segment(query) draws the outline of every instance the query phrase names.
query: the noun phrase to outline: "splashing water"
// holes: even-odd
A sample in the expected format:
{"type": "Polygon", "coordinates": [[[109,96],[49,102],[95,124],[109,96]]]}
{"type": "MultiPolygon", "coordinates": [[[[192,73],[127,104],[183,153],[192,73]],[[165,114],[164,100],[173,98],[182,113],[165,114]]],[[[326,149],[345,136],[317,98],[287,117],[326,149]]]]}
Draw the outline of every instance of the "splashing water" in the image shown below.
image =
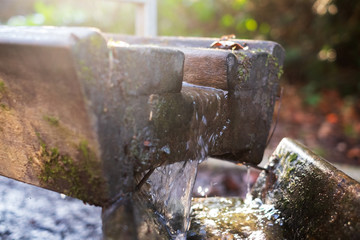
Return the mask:
{"type": "Polygon", "coordinates": [[[283,239],[283,230],[282,226],[284,221],[280,213],[273,205],[263,204],[260,199],[254,199],[249,205],[239,198],[226,198],[216,197],[212,198],[200,198],[193,200],[191,227],[186,238],[190,240],[197,239],[202,239],[283,239]]]}
{"type": "MultiPolygon", "coordinates": [[[[209,150],[215,144],[217,139],[226,128],[229,123],[228,119],[219,118],[221,112],[222,101],[226,92],[219,90],[206,87],[200,87],[184,83],[182,93],[184,97],[191,100],[194,111],[192,116],[190,125],[191,133],[188,140],[185,144],[186,152],[183,162],[178,162],[157,167],[147,181],[147,184],[141,188],[141,199],[144,199],[150,203],[159,221],[171,239],[186,239],[186,233],[190,225],[190,216],[191,196],[196,176],[198,164],[207,158],[209,150]],[[217,116],[220,124],[215,125],[211,122],[217,116]],[[217,110],[209,112],[209,108],[217,110]]],[[[166,147],[159,149],[168,155],[177,151],[167,144],[166,147]]],[[[200,189],[204,196],[207,194],[208,189],[200,189]]]]}
{"type": "MultiPolygon", "coordinates": [[[[187,236],[188,240],[213,239],[283,239],[286,234],[283,225],[285,221],[281,213],[274,205],[263,203],[261,199],[252,197],[250,186],[251,174],[251,170],[250,166],[246,166],[246,175],[244,183],[247,191],[245,198],[233,197],[221,197],[199,198],[193,199],[192,203],[191,226],[187,236]]],[[[198,187],[198,192],[204,192],[204,187],[198,187]]]]}

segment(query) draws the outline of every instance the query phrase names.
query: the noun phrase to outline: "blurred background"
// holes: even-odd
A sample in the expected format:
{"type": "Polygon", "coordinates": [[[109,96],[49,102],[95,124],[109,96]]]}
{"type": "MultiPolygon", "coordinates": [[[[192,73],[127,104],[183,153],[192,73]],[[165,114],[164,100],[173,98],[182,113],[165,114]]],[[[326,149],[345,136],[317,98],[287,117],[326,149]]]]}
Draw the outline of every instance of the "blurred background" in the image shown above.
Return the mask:
{"type": "MultiPolygon", "coordinates": [[[[360,161],[360,38],[360,1],[342,0],[275,0],[158,0],[158,35],[177,36],[219,37],[223,35],[234,34],[241,39],[252,39],[271,40],[280,43],[286,50],[286,55],[282,85],[284,89],[277,127],[270,148],[276,146],[281,138],[286,136],[298,139],[317,153],[330,161],[358,165],[360,161]]],[[[0,0],[0,25],[22,25],[89,26],[100,28],[100,31],[127,34],[134,34],[136,5],[113,0],[91,1],[79,0],[75,1],[65,0],[0,0]]]]}

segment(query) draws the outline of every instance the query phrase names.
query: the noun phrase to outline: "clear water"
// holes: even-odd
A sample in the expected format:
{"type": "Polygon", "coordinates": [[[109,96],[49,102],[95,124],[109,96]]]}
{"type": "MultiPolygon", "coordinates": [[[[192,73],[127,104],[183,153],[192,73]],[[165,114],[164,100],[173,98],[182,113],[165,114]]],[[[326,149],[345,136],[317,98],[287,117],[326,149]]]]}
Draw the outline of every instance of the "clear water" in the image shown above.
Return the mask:
{"type": "Polygon", "coordinates": [[[157,168],[148,180],[150,186],[148,190],[150,194],[151,200],[150,200],[154,205],[157,212],[165,221],[166,228],[170,236],[174,238],[180,239],[188,229],[190,220],[189,218],[190,214],[191,196],[193,186],[195,181],[198,162],[198,160],[194,161],[180,162],[157,168]]]}
{"type": "MultiPolygon", "coordinates": [[[[227,93],[224,91],[207,87],[202,87],[184,83],[182,91],[184,98],[190,99],[193,103],[194,110],[190,126],[191,132],[186,147],[188,152],[184,154],[184,161],[166,165],[156,168],[147,181],[147,183],[141,190],[145,201],[149,202],[154,210],[156,215],[170,237],[174,239],[186,239],[186,232],[189,228],[190,224],[190,218],[191,196],[197,172],[197,167],[199,163],[207,158],[209,149],[216,143],[216,139],[223,134],[230,122],[220,116],[224,110],[222,106],[227,93]],[[213,123],[210,127],[210,122],[219,121],[215,128],[213,123]],[[187,155],[192,156],[191,160],[187,155]]],[[[168,147],[167,152],[176,151],[168,147]]]]}
{"type": "Polygon", "coordinates": [[[240,198],[231,198],[214,197],[210,198],[201,198],[193,199],[192,205],[191,226],[186,239],[192,240],[207,239],[284,239],[282,226],[284,221],[280,213],[273,205],[263,204],[260,199],[249,200],[245,201],[240,198]]]}

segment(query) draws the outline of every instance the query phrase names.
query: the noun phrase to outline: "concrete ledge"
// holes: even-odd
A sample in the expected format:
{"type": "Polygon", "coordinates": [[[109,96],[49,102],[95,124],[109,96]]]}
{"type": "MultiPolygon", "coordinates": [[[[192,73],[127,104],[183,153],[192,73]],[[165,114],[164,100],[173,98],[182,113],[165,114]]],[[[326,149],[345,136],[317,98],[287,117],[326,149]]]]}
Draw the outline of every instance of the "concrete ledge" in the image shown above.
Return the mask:
{"type": "Polygon", "coordinates": [[[313,153],[308,149],[302,145],[290,139],[285,138],[280,143],[270,159],[268,174],[262,173],[259,178],[252,191],[254,197],[260,198],[266,203],[274,204],[276,208],[280,210],[284,219],[284,226],[288,236],[284,237],[291,239],[306,239],[310,237],[316,239],[360,239],[360,184],[330,164],[313,153]]]}

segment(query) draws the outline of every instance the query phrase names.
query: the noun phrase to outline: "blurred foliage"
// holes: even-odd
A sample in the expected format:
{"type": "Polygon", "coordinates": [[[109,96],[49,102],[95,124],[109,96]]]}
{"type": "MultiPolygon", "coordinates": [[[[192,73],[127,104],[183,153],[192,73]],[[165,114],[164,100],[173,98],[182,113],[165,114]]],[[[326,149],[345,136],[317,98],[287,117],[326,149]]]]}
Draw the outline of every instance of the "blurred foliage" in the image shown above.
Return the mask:
{"type": "Polygon", "coordinates": [[[134,4],[124,3],[120,4],[115,1],[91,1],[91,5],[87,0],[64,0],[60,1],[56,0],[27,0],[26,3],[33,2],[30,6],[27,4],[23,5],[23,0],[0,0],[0,21],[4,24],[15,26],[38,26],[42,25],[63,26],[89,26],[98,28],[104,31],[128,34],[134,34],[135,8],[134,4]],[[13,9],[13,14],[9,17],[6,8],[13,9]],[[8,16],[7,18],[3,16],[8,16]]]}
{"type": "Polygon", "coordinates": [[[336,89],[343,95],[360,95],[360,46],[358,42],[360,38],[360,1],[340,0],[305,0],[301,1],[285,0],[237,0],[233,1],[223,0],[172,0],[170,1],[160,1],[159,24],[160,34],[169,35],[189,35],[219,37],[226,34],[236,34],[238,38],[264,39],[276,41],[284,47],[287,54],[285,62],[285,78],[288,82],[304,85],[303,92],[306,102],[315,106],[320,100],[319,90],[326,88],[336,89]]]}
{"type": "MultiPolygon", "coordinates": [[[[360,46],[358,42],[360,38],[360,1],[342,0],[235,0],[158,0],[158,23],[159,35],[171,35],[217,37],[228,34],[234,34],[239,38],[274,40],[279,43],[285,48],[287,55],[285,62],[285,80],[291,83],[302,84],[305,101],[311,105],[317,105],[321,99],[320,90],[325,88],[336,89],[343,95],[349,95],[360,96],[360,46]]],[[[135,7],[130,4],[104,0],[91,2],[83,0],[73,1],[35,0],[29,10],[29,4],[25,4],[19,0],[0,0],[3,11],[0,10],[0,22],[12,25],[70,25],[99,27],[102,31],[111,32],[133,34],[134,30],[135,7]],[[24,6],[28,10],[20,9],[20,14],[15,12],[9,18],[3,18],[10,13],[5,10],[7,6],[13,9],[15,4],[24,6]]]]}

